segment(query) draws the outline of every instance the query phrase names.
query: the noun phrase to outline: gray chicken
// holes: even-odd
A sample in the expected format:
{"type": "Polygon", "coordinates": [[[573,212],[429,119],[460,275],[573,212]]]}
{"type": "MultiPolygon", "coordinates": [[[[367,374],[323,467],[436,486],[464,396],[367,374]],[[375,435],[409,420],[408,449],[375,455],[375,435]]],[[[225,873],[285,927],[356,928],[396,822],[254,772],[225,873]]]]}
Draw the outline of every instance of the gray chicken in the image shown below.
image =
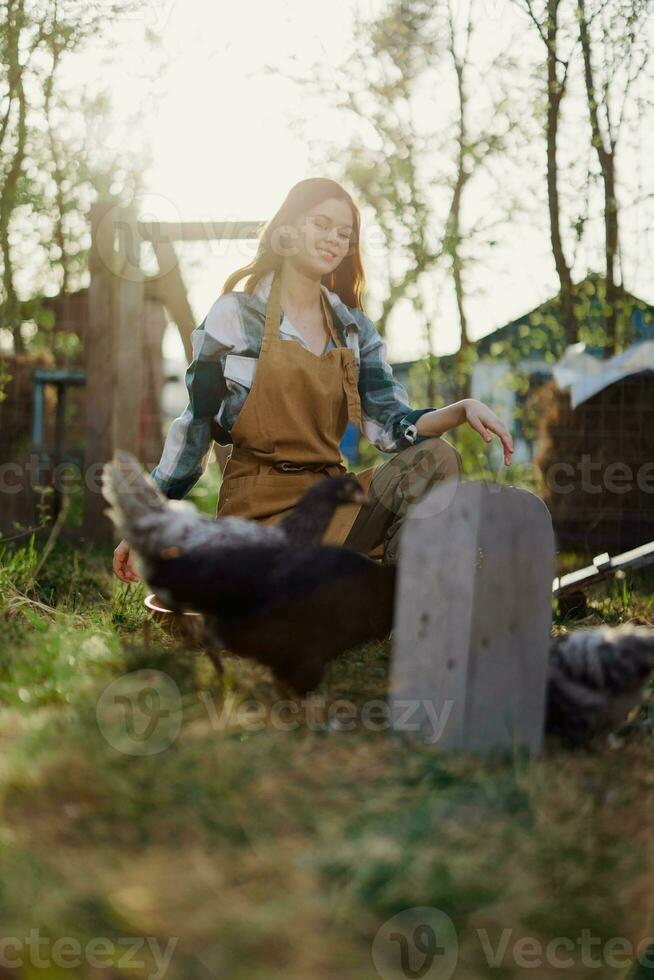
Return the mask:
{"type": "Polygon", "coordinates": [[[234,516],[217,519],[201,515],[190,501],[170,500],[163,494],[133,455],[123,450],[116,450],[113,460],[104,466],[102,478],[103,495],[111,506],[106,512],[124,537],[136,551],[136,566],[145,581],[150,581],[151,563],[157,560],[190,555],[198,550],[247,546],[316,543],[320,541],[337,506],[349,503],[367,504],[367,497],[357,480],[349,475],[322,480],[306,492],[291,512],[274,525],[266,525],[234,516]]]}
{"type": "Polygon", "coordinates": [[[654,629],[632,624],[624,624],[618,627],[603,626],[591,629],[582,629],[554,638],[550,647],[546,725],[546,731],[572,745],[585,744],[620,727],[634,709],[642,703],[654,666],[654,629]]]}

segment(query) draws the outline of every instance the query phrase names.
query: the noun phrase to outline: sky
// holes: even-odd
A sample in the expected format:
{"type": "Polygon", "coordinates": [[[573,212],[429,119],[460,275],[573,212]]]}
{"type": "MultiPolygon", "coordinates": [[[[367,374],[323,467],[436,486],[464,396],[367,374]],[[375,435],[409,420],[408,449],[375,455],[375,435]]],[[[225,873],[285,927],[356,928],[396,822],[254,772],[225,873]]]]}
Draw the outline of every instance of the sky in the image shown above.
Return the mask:
{"type": "MultiPolygon", "coordinates": [[[[292,55],[307,65],[320,61],[327,69],[343,57],[354,11],[373,13],[379,0],[347,0],[327,6],[311,0],[242,0],[238,4],[203,0],[150,0],[142,14],[117,21],[113,41],[123,53],[111,91],[117,108],[134,106],[144,81],[137,65],[139,39],[144,26],[156,34],[163,73],[158,85],[158,108],[142,119],[153,160],[145,175],[146,191],[138,203],[142,217],[189,220],[265,220],[277,210],[290,187],[298,180],[323,173],[320,164],[321,140],[332,141],[342,136],[342,122],[333,113],[316,105],[309,138],[300,138],[289,125],[303,96],[293,82],[262,72],[263,65],[281,65],[292,55]]],[[[470,273],[469,330],[476,339],[538,305],[556,291],[557,284],[550,252],[547,213],[525,193],[525,213],[502,226],[493,255],[483,257],[470,273]]],[[[196,320],[199,324],[221,291],[226,276],[253,256],[256,242],[212,243],[180,246],[180,259],[196,320]]],[[[526,58],[538,42],[512,0],[478,0],[476,30],[484,45],[479,57],[507,48],[526,58]]],[[[391,317],[387,331],[388,356],[395,362],[424,354],[424,343],[409,305],[401,303],[391,317]]],[[[447,353],[458,347],[458,324],[451,294],[435,281],[429,304],[436,352],[447,353]]],[[[377,250],[368,260],[369,313],[374,320],[380,308],[380,282],[375,276],[376,263],[383,261],[377,250]]],[[[181,355],[181,344],[172,327],[166,334],[165,353],[173,358],[181,355]]],[[[648,278],[649,251],[638,275],[644,298],[654,299],[648,278]]],[[[364,212],[363,241],[375,239],[375,215],[364,212]]],[[[545,165],[538,157],[541,146],[526,147],[526,158],[536,167],[545,165]]],[[[493,201],[480,198],[475,204],[482,210],[493,201]]],[[[505,179],[517,181],[520,175],[508,171],[505,179]]]]}

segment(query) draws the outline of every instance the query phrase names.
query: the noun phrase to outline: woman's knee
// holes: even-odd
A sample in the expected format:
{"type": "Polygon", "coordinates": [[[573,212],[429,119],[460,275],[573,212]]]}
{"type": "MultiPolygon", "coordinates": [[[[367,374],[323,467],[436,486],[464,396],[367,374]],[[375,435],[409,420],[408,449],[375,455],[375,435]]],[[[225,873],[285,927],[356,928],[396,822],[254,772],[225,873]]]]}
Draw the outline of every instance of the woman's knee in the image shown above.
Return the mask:
{"type": "Polygon", "coordinates": [[[420,499],[433,487],[439,483],[453,481],[458,485],[462,476],[461,456],[451,444],[439,437],[430,437],[417,444],[404,450],[395,457],[393,468],[397,467],[395,478],[388,490],[397,496],[395,506],[399,513],[404,514],[407,506],[420,499]]]}
{"type": "Polygon", "coordinates": [[[369,495],[380,502],[389,513],[403,514],[408,503],[418,499],[434,485],[442,480],[454,479],[458,482],[462,475],[462,461],[459,452],[449,443],[440,437],[429,437],[397,453],[388,461],[376,469],[370,484],[369,495]]]}
{"type": "Polygon", "coordinates": [[[425,462],[432,469],[452,476],[461,476],[463,472],[463,464],[461,454],[451,443],[439,436],[432,436],[423,440],[412,448],[415,453],[416,461],[425,462]]]}

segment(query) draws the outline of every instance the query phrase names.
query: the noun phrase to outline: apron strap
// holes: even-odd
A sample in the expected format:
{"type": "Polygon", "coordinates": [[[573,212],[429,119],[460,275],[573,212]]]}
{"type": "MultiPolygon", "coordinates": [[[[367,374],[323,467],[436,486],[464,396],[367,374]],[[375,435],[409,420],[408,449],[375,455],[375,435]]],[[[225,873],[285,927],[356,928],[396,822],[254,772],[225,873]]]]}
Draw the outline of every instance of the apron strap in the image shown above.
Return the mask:
{"type": "Polygon", "coordinates": [[[322,290],[320,291],[321,301],[328,326],[328,329],[334,344],[336,348],[343,346],[341,343],[335,328],[331,306],[331,305],[326,299],[322,290]]]}
{"type": "Polygon", "coordinates": [[[269,337],[277,338],[279,334],[280,318],[280,292],[281,280],[279,274],[275,271],[273,278],[266,309],[266,317],[264,331],[264,338],[269,337]]]}

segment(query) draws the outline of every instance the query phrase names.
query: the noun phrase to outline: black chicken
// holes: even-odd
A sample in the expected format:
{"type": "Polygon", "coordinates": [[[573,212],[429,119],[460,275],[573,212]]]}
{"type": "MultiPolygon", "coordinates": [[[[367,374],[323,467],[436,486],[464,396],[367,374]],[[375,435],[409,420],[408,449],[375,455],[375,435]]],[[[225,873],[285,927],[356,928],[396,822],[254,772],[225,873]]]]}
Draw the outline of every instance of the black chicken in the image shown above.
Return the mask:
{"type": "Polygon", "coordinates": [[[189,502],[167,500],[132,455],[118,450],[115,460],[105,465],[103,473],[103,494],[111,506],[107,512],[136,553],[136,569],[173,611],[195,610],[203,614],[209,645],[259,660],[270,667],[278,678],[302,694],[318,685],[328,662],[352,646],[389,635],[392,625],[395,571],[351,550],[317,544],[337,505],[366,500],[362,488],[352,476],[325,478],[304,495],[291,513],[276,525],[267,526],[235,517],[213,519],[202,517],[189,502]]]}
{"type": "Polygon", "coordinates": [[[283,517],[276,526],[282,530],[288,543],[294,544],[319,543],[327,527],[336,508],[344,504],[355,503],[368,506],[369,498],[354,476],[347,475],[323,479],[313,487],[306,491],[290,513],[283,517]]]}
{"type": "Polygon", "coordinates": [[[318,686],[327,663],[344,651],[364,642],[387,637],[392,627],[395,569],[375,562],[365,556],[343,548],[316,545],[294,546],[259,545],[237,548],[159,563],[149,580],[155,591],[172,605],[202,611],[210,644],[256,660],[270,667],[277,678],[301,694],[318,686]]]}

